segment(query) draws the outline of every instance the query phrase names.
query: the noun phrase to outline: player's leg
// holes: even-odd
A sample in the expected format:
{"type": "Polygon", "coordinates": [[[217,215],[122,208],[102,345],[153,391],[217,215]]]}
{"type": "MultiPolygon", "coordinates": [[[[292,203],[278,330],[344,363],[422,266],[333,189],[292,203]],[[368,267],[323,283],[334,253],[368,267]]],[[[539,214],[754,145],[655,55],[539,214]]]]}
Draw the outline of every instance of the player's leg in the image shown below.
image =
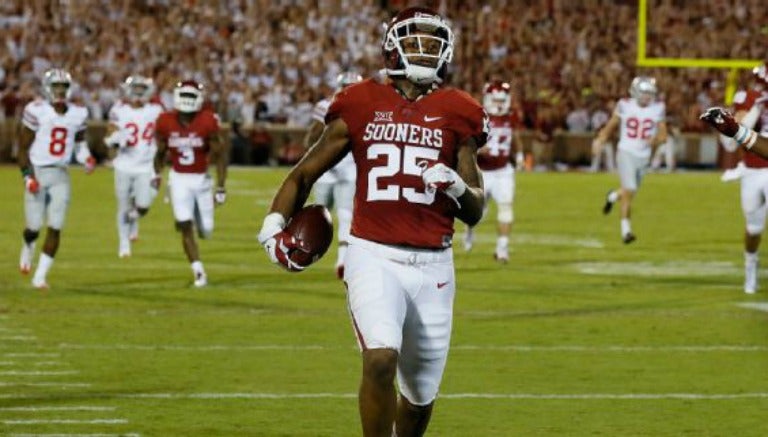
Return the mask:
{"type": "Polygon", "coordinates": [[[336,205],[336,212],[338,223],[338,248],[336,264],[335,265],[337,277],[343,280],[344,268],[344,262],[347,251],[353,213],[353,206],[355,190],[355,181],[341,181],[335,185],[333,195],[336,205]]]}
{"type": "Polygon", "coordinates": [[[404,273],[408,266],[386,259],[380,252],[384,250],[401,251],[351,237],[345,265],[345,283],[347,287],[348,305],[353,327],[362,353],[363,368],[359,392],[359,409],[364,436],[379,436],[391,434],[396,412],[396,393],[394,383],[406,309],[405,292],[396,273],[404,273]]]}
{"type": "Polygon", "coordinates": [[[47,288],[47,275],[53,263],[59,247],[61,230],[64,225],[70,199],[70,181],[68,171],[63,168],[48,168],[43,173],[43,178],[48,179],[49,183],[48,194],[49,200],[47,208],[47,219],[48,227],[44,244],[39,258],[38,265],[31,283],[37,288],[47,288]]]}
{"type": "Polygon", "coordinates": [[[25,227],[22,234],[23,239],[19,263],[19,269],[22,274],[27,274],[31,271],[36,242],[43,224],[45,211],[47,191],[47,186],[41,185],[38,193],[33,194],[25,189],[24,195],[25,227]]]}
{"type": "Polygon", "coordinates": [[[151,187],[151,182],[154,175],[150,172],[134,174],[131,180],[132,206],[132,219],[130,225],[130,231],[129,235],[131,241],[136,241],[139,237],[139,227],[140,219],[147,214],[153,201],[157,194],[157,190],[151,187]]]}
{"type": "Polygon", "coordinates": [[[621,184],[621,188],[619,191],[619,196],[621,207],[621,220],[620,225],[621,237],[624,243],[628,244],[634,241],[636,237],[632,231],[631,224],[631,203],[641,181],[643,169],[648,162],[624,151],[619,151],[618,158],[619,175],[621,184]]]}
{"type": "Polygon", "coordinates": [[[444,262],[422,265],[418,273],[412,274],[419,285],[415,293],[409,295],[407,313],[403,329],[403,339],[398,362],[398,382],[400,394],[396,422],[396,436],[421,436],[426,431],[445,368],[450,342],[452,322],[452,311],[455,292],[455,281],[453,265],[450,254],[446,253],[444,262]]]}
{"type": "Polygon", "coordinates": [[[509,256],[509,237],[513,221],[513,211],[512,207],[513,203],[515,189],[514,170],[511,166],[499,171],[498,184],[498,188],[494,194],[497,207],[497,238],[494,256],[496,260],[502,263],[508,262],[509,256]]]}
{"type": "Polygon", "coordinates": [[[116,218],[117,224],[119,245],[118,256],[121,258],[131,256],[131,246],[129,237],[130,233],[130,221],[129,212],[131,208],[130,198],[131,188],[131,180],[129,174],[115,169],[114,175],[115,179],[115,190],[117,205],[117,214],[116,218]]]}
{"type": "Polygon", "coordinates": [[[765,226],[766,214],[766,203],[763,185],[765,177],[764,172],[768,172],[768,170],[753,170],[747,169],[741,181],[741,187],[740,194],[742,210],[745,218],[744,251],[744,266],[745,272],[744,289],[745,293],[751,294],[756,292],[759,260],[758,252],[761,241],[761,236],[765,226]]]}
{"type": "Polygon", "coordinates": [[[201,261],[200,260],[198,247],[194,235],[194,228],[193,224],[194,212],[196,205],[196,193],[201,179],[193,177],[198,175],[187,175],[169,172],[169,193],[177,229],[181,234],[183,248],[191,267],[193,274],[195,286],[203,286],[207,284],[207,278],[201,261]]]}

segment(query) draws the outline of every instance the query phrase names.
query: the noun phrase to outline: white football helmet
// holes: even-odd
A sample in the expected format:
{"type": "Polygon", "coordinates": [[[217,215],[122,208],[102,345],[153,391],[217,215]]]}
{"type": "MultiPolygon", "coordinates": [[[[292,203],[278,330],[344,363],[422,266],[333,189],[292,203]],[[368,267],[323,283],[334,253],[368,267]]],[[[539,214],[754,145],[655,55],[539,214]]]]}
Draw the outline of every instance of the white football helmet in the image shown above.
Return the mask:
{"type": "Polygon", "coordinates": [[[45,98],[52,104],[61,103],[65,103],[70,99],[72,92],[72,79],[70,74],[66,70],[54,68],[45,72],[42,81],[42,88],[45,98]]]}
{"type": "Polygon", "coordinates": [[[506,82],[497,81],[495,82],[487,83],[484,88],[483,105],[485,110],[488,115],[496,116],[505,115],[509,113],[511,105],[511,89],[510,84],[506,82]]]}
{"type": "Polygon", "coordinates": [[[646,106],[654,101],[658,92],[655,78],[647,76],[638,76],[633,79],[629,90],[631,97],[635,99],[642,106],[646,106]]]}
{"type": "Polygon", "coordinates": [[[339,74],[336,79],[337,89],[341,89],[352,84],[362,81],[362,77],[360,74],[350,71],[339,74]]]}
{"type": "Polygon", "coordinates": [[[756,80],[764,87],[768,87],[768,63],[763,63],[753,68],[752,72],[756,80]]]}
{"type": "Polygon", "coordinates": [[[127,77],[121,87],[125,98],[131,101],[136,101],[142,103],[148,102],[155,92],[155,86],[153,80],[150,78],[139,75],[133,75],[127,77]]]}
{"type": "Polygon", "coordinates": [[[402,11],[395,16],[387,27],[381,49],[385,59],[385,73],[390,76],[403,76],[415,84],[423,85],[437,82],[442,84],[447,72],[447,67],[453,58],[454,35],[450,27],[446,21],[431,9],[420,7],[411,7],[402,11]]]}
{"type": "Polygon", "coordinates": [[[187,113],[196,112],[200,110],[204,102],[204,89],[201,83],[191,80],[183,80],[185,81],[178,82],[174,90],[173,104],[175,109],[180,112],[187,113]]]}

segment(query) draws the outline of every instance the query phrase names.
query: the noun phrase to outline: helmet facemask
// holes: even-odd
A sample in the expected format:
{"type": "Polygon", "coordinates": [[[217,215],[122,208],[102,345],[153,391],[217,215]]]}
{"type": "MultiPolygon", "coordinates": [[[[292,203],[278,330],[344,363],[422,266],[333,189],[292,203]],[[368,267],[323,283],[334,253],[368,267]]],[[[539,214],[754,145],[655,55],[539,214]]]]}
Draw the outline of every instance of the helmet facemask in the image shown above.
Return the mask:
{"type": "Polygon", "coordinates": [[[72,80],[69,73],[60,69],[52,69],[47,71],[44,75],[42,83],[43,87],[43,93],[47,100],[52,104],[64,104],[70,99],[72,92],[72,80]]]}
{"type": "Polygon", "coordinates": [[[174,90],[174,98],[173,100],[174,108],[180,112],[185,113],[191,113],[199,111],[202,107],[204,100],[202,86],[194,82],[186,81],[178,84],[174,90]]]}
{"type": "Polygon", "coordinates": [[[155,88],[152,79],[141,76],[129,76],[122,85],[124,95],[129,101],[141,104],[148,102],[154,94],[155,88]]]}
{"type": "Polygon", "coordinates": [[[449,26],[440,17],[424,13],[416,12],[414,16],[394,23],[388,28],[383,45],[383,49],[387,58],[386,73],[391,76],[404,76],[413,83],[420,85],[430,84],[435,82],[442,83],[448,64],[452,61],[453,52],[454,36],[449,26]]]}
{"type": "Polygon", "coordinates": [[[638,76],[633,79],[630,88],[630,95],[637,101],[640,106],[647,106],[655,100],[657,93],[657,88],[655,78],[643,76],[638,76]]]}

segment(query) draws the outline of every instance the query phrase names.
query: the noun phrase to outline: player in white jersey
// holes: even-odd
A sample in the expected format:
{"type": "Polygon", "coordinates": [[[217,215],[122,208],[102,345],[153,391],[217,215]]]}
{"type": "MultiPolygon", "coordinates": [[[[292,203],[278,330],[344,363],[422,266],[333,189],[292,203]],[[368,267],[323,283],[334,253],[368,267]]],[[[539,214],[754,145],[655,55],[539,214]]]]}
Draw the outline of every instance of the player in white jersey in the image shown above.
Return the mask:
{"type": "Polygon", "coordinates": [[[44,244],[32,282],[35,288],[48,289],[46,277],[57,252],[70,198],[70,181],[67,167],[74,153],[78,161],[84,164],[88,174],[95,168],[95,162],[84,140],[88,112],[85,107],[71,103],[72,80],[69,73],[59,68],[46,71],[42,80],[42,91],[45,98],[32,101],[24,109],[18,161],[25,183],[25,213],[26,221],[20,258],[20,271],[27,275],[31,270],[36,241],[45,219],[48,227],[44,244]]]}
{"type": "MultiPolygon", "coordinates": [[[[489,133],[486,145],[478,150],[477,162],[484,180],[485,205],[484,216],[487,209],[489,199],[493,199],[497,206],[497,238],[494,259],[501,263],[507,263],[509,258],[509,236],[513,221],[513,204],[515,189],[515,169],[512,164],[513,159],[518,168],[522,168],[524,158],[520,133],[522,122],[518,114],[511,112],[511,88],[508,83],[496,81],[486,84],[484,88],[483,106],[489,117],[489,133]]],[[[474,227],[467,226],[464,238],[464,249],[470,251],[474,242],[474,227]]]]}
{"type": "MultiPolygon", "coordinates": [[[[325,206],[330,209],[335,206],[338,223],[338,228],[337,232],[338,244],[337,260],[335,265],[337,277],[342,280],[344,271],[343,260],[346,252],[352,217],[353,201],[355,190],[356,171],[352,154],[347,154],[341,161],[321,176],[314,185],[314,192],[316,202],[325,206]]],[[[325,126],[324,120],[332,98],[325,98],[316,104],[312,116],[313,120],[304,139],[304,145],[308,149],[318,140],[325,126]]],[[[358,74],[353,72],[344,72],[337,77],[337,91],[347,86],[361,81],[362,77],[358,74]]]]}
{"type": "Polygon", "coordinates": [[[107,146],[112,147],[116,150],[113,162],[115,173],[115,191],[117,199],[117,225],[119,241],[118,257],[123,258],[131,255],[131,241],[138,239],[138,222],[140,217],[146,215],[157,193],[157,181],[154,169],[154,158],[157,148],[155,142],[155,124],[158,117],[163,111],[162,105],[149,101],[156,91],[152,79],[137,75],[127,77],[122,87],[123,91],[123,100],[116,102],[109,114],[110,123],[104,140],[107,146]]]}
{"type": "Polygon", "coordinates": [[[637,239],[631,228],[631,202],[639,186],[644,173],[648,167],[654,149],[667,141],[666,109],[664,102],[656,101],[657,89],[654,77],[638,76],[633,79],[630,88],[631,98],[624,98],[617,102],[616,109],[608,122],[598,134],[593,143],[592,150],[599,150],[616,128],[620,128],[617,158],[621,188],[609,190],[602,212],[608,214],[617,200],[621,200],[621,238],[626,245],[637,239]]]}

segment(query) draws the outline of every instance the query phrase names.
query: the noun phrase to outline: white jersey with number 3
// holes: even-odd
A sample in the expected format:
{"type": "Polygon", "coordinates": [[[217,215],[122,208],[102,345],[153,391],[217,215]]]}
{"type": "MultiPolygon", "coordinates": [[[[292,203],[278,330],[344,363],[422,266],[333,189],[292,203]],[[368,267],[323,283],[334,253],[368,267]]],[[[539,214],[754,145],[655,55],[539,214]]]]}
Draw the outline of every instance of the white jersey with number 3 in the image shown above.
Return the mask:
{"type": "Polygon", "coordinates": [[[617,105],[615,113],[620,119],[620,132],[618,149],[627,151],[639,157],[650,157],[651,152],[650,141],[656,135],[658,128],[658,124],[665,121],[666,115],[665,103],[661,102],[653,102],[646,106],[640,106],[635,99],[630,98],[620,99],[617,105]]]}
{"type": "Polygon", "coordinates": [[[156,121],[163,108],[159,103],[148,103],[136,108],[124,102],[117,102],[110,111],[109,116],[110,122],[120,129],[125,140],[125,146],[120,148],[113,162],[114,168],[120,171],[129,172],[153,172],[153,162],[157,147],[155,141],[155,127],[156,121]]]}
{"type": "Polygon", "coordinates": [[[89,113],[85,107],[71,103],[67,103],[67,111],[63,114],[59,114],[49,102],[44,100],[34,100],[25,106],[22,123],[36,133],[29,152],[30,160],[34,166],[67,166],[71,159],[75,144],[75,137],[77,133],[86,129],[86,121],[89,113]]]}

